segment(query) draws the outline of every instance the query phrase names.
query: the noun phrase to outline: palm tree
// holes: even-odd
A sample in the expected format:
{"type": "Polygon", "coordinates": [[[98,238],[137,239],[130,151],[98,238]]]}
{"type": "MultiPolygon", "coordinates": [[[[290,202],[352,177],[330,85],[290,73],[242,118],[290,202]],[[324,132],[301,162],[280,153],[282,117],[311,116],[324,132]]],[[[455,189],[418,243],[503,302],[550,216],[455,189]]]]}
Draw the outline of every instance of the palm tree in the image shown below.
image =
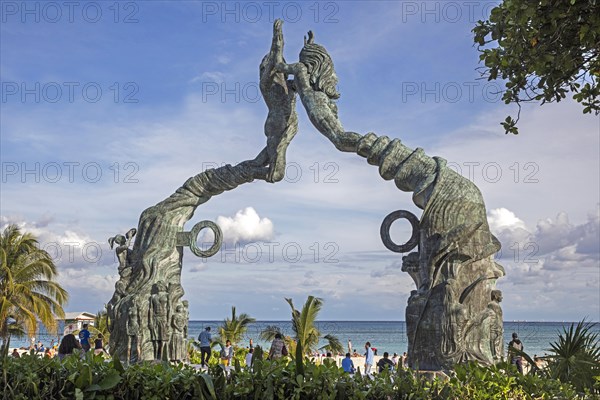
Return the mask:
{"type": "Polygon", "coordinates": [[[31,337],[37,330],[39,320],[48,330],[56,332],[58,325],[56,319],[64,317],[64,311],[62,307],[68,300],[68,293],[55,281],[57,271],[52,259],[46,251],[40,249],[36,238],[31,233],[22,233],[17,225],[11,224],[0,234],[0,339],[6,344],[11,335],[22,336],[27,333],[31,337]]]}
{"type": "MultiPolygon", "coordinates": [[[[292,313],[292,329],[294,333],[294,339],[301,348],[305,354],[309,354],[316,349],[321,338],[328,342],[326,345],[321,347],[335,353],[339,353],[343,352],[343,347],[336,336],[328,334],[322,337],[315,324],[318,314],[323,306],[323,299],[309,296],[301,310],[298,310],[294,307],[292,299],[288,298],[285,299],[291,307],[292,313]]],[[[266,340],[272,340],[278,331],[277,327],[269,326],[261,332],[261,339],[266,340]]]]}
{"type": "Polygon", "coordinates": [[[223,342],[229,340],[234,344],[240,342],[248,329],[248,325],[256,321],[256,320],[245,313],[243,313],[238,316],[236,314],[236,307],[232,305],[232,311],[231,318],[226,318],[218,329],[220,338],[223,342]]]}
{"type": "Polygon", "coordinates": [[[294,306],[291,298],[285,298],[292,310],[292,329],[295,335],[295,339],[302,347],[305,353],[309,353],[316,349],[321,335],[315,324],[317,316],[321,309],[323,302],[321,298],[317,298],[313,296],[309,296],[306,301],[301,311],[297,310],[294,306]]]}
{"type": "Polygon", "coordinates": [[[572,324],[569,329],[563,328],[563,332],[559,334],[558,342],[550,343],[551,349],[548,350],[552,353],[549,357],[550,361],[548,366],[548,370],[551,377],[562,381],[570,383],[579,391],[583,391],[587,388],[591,390],[596,382],[594,377],[600,375],[600,350],[599,333],[591,331],[596,324],[592,324],[583,320],[576,325],[572,324]]]}

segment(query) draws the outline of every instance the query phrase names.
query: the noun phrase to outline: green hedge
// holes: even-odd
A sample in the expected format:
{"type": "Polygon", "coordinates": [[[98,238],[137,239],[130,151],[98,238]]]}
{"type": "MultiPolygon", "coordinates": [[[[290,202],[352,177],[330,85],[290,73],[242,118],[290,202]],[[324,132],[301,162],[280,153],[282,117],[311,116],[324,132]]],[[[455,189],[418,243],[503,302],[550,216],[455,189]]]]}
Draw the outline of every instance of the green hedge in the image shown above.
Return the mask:
{"type": "MultiPolygon", "coordinates": [[[[413,399],[574,399],[578,397],[571,387],[554,380],[531,375],[521,376],[513,366],[506,364],[490,367],[481,367],[474,364],[458,366],[450,379],[429,381],[424,377],[418,377],[412,371],[401,370],[392,374],[384,373],[369,377],[359,375],[351,376],[345,373],[333,363],[327,362],[322,365],[316,365],[306,359],[298,366],[295,360],[285,359],[272,362],[262,359],[260,350],[251,370],[241,368],[238,359],[228,375],[220,365],[212,364],[206,373],[201,373],[189,366],[164,363],[140,363],[126,368],[117,360],[107,361],[88,352],[84,360],[75,355],[62,360],[26,355],[19,359],[8,357],[2,359],[3,399],[149,399],[308,399],[413,399]]],[[[598,398],[588,394],[586,398],[598,398]]]]}

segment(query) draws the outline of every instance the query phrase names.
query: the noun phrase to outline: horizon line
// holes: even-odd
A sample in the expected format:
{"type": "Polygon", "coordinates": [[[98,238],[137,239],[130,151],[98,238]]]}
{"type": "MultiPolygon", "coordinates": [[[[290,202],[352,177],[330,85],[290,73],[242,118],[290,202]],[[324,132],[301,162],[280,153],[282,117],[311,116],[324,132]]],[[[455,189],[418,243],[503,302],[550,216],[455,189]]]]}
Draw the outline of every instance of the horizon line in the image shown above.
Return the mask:
{"type": "MultiPolygon", "coordinates": [[[[552,320],[554,321],[544,320],[503,320],[503,323],[509,322],[510,323],[519,323],[523,322],[530,323],[577,323],[582,322],[580,321],[552,320]]],[[[318,320],[317,323],[322,322],[403,322],[407,322],[404,320],[318,320]]],[[[220,322],[224,319],[189,319],[189,322],[220,322]]],[[[271,319],[258,319],[253,322],[291,322],[290,319],[281,320],[271,319]]],[[[600,321],[595,321],[592,320],[588,321],[584,321],[594,324],[600,324],[600,321]]]]}

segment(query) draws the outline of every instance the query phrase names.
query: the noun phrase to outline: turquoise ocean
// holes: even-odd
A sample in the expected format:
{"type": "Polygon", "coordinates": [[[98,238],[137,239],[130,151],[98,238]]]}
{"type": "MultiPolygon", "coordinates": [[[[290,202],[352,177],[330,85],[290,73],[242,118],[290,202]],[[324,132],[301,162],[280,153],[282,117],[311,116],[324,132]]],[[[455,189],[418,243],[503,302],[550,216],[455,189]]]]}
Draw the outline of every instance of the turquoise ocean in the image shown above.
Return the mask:
{"type": "MultiPolygon", "coordinates": [[[[316,324],[322,335],[332,334],[337,336],[345,349],[350,338],[352,347],[362,354],[365,342],[370,341],[372,346],[378,349],[378,355],[386,351],[391,354],[395,352],[399,354],[407,350],[406,324],[402,321],[321,321],[316,324]]],[[[556,342],[560,331],[570,326],[571,322],[543,322],[505,321],[504,326],[504,341],[505,347],[510,340],[513,332],[517,333],[524,344],[526,352],[532,356],[537,355],[542,356],[547,353],[551,342],[556,342]]],[[[291,323],[287,321],[258,321],[251,324],[243,340],[238,346],[247,347],[251,338],[255,344],[265,347],[271,344],[263,342],[259,339],[259,334],[266,326],[275,325],[286,335],[292,335],[291,323]]],[[[197,338],[199,334],[205,327],[210,326],[214,334],[222,321],[189,321],[188,338],[197,338]]],[[[56,342],[59,338],[45,332],[42,328],[35,338],[36,342],[40,341],[47,346],[52,340],[56,342]]],[[[20,339],[12,338],[11,347],[29,346],[29,340],[25,338],[20,339]]],[[[595,325],[594,330],[600,333],[600,325],[595,325]]],[[[63,332],[60,327],[58,332],[63,332]]]]}
{"type": "MultiPolygon", "coordinates": [[[[353,346],[361,355],[364,351],[364,345],[368,340],[373,347],[377,348],[379,356],[385,352],[401,354],[406,351],[408,345],[405,321],[321,321],[316,324],[322,335],[332,334],[338,337],[345,349],[349,338],[353,346]]],[[[559,333],[563,333],[563,327],[568,329],[572,322],[526,322],[520,321],[510,322],[504,321],[504,346],[505,350],[513,332],[516,332],[524,344],[526,354],[542,356],[547,353],[551,342],[557,341],[559,333]]],[[[271,346],[259,339],[260,332],[268,325],[278,326],[285,335],[292,335],[291,321],[257,321],[250,326],[245,336],[245,341],[238,345],[247,347],[249,339],[252,338],[254,343],[263,346],[271,346]]],[[[189,336],[196,338],[205,327],[211,326],[213,334],[222,321],[190,321],[189,330],[189,336]]],[[[594,331],[600,332],[600,323],[594,327],[594,331]]],[[[324,345],[325,341],[319,344],[324,345]]]]}

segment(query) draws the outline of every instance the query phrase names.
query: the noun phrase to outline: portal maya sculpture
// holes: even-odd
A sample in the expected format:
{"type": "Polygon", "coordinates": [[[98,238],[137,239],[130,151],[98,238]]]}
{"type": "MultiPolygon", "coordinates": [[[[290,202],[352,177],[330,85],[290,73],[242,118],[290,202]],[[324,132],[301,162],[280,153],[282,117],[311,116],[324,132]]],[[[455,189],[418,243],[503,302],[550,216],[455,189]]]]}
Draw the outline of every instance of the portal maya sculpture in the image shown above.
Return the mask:
{"type": "Polygon", "coordinates": [[[289,64],[284,61],[282,23],[279,19],[274,24],[271,48],[260,64],[260,90],[269,110],[264,129],[268,144],[254,159],[205,171],[189,179],[169,197],[142,213],[137,228],[108,240],[117,244],[120,280],[115,284],[115,292],[107,307],[111,333],[111,353],[128,362],[157,359],[170,360],[185,360],[188,317],[188,302],[182,299],[184,292],[181,283],[183,247],[188,245],[196,256],[210,257],[220,249],[222,237],[219,227],[211,221],[201,221],[189,232],[184,232],[184,224],[191,219],[197,207],[217,195],[257,179],[272,182],[280,181],[284,177],[287,147],[297,132],[296,95],[300,98],[311,122],[339,151],[356,153],[378,168],[382,179],[392,180],[401,191],[412,192],[413,202],[424,211],[420,218],[405,210],[394,211],[384,219],[380,232],[383,243],[391,251],[404,253],[402,267],[414,280],[416,287],[412,292],[406,308],[409,366],[424,370],[445,370],[460,362],[473,360],[486,364],[496,363],[503,355],[501,292],[495,289],[496,280],[504,275],[504,268],[493,260],[501,244],[490,232],[482,195],[473,183],[446,166],[444,158],[427,156],[421,148],[411,149],[403,145],[400,140],[369,133],[365,135],[344,130],[337,112],[337,79],[332,60],[325,48],[315,42],[311,31],[306,38],[297,63],[289,64]],[[407,243],[399,245],[392,241],[389,234],[390,225],[399,218],[405,218],[412,224],[413,232],[407,243]],[[196,246],[196,235],[204,228],[212,229],[215,239],[211,248],[203,251],[196,246]],[[135,242],[130,250],[129,243],[135,235],[135,242]]]}

